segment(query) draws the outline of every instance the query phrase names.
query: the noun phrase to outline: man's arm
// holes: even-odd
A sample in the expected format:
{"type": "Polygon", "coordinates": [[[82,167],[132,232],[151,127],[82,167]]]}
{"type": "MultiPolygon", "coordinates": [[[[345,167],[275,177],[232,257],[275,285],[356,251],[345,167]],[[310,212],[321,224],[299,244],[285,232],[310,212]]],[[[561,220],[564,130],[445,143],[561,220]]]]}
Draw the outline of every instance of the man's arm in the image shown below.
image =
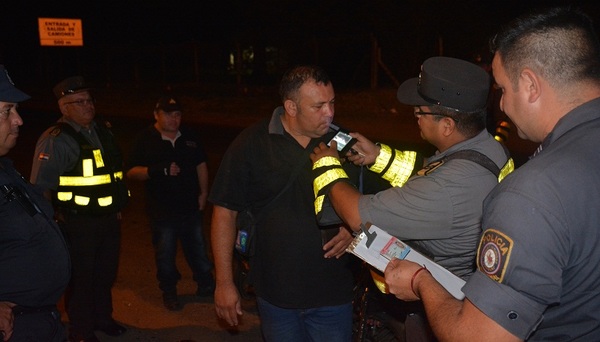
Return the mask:
{"type": "Polygon", "coordinates": [[[161,177],[176,176],[180,173],[180,169],[178,165],[174,162],[165,162],[161,163],[147,167],[148,166],[135,166],[129,169],[126,174],[129,179],[143,181],[153,178],[161,177]]]}
{"type": "Polygon", "coordinates": [[[2,341],[6,341],[10,339],[12,335],[13,331],[13,327],[14,317],[12,309],[16,304],[9,302],[0,302],[0,333],[2,336],[2,341]]]}
{"type": "Polygon", "coordinates": [[[407,301],[421,300],[424,305],[428,320],[437,338],[446,341],[522,341],[517,337],[513,335],[482,312],[467,299],[457,301],[428,271],[420,270],[422,266],[406,260],[392,259],[385,269],[385,281],[390,292],[400,299],[407,301]]]}
{"type": "Polygon", "coordinates": [[[148,167],[144,166],[135,166],[128,170],[126,174],[127,178],[128,178],[133,180],[144,181],[149,179],[148,171],[148,167]]]}
{"type": "MultiPolygon", "coordinates": [[[[331,186],[327,195],[333,207],[340,218],[349,225],[352,230],[356,231],[360,230],[361,219],[358,209],[358,202],[361,195],[359,191],[347,182],[337,182],[331,186]]],[[[329,147],[326,144],[322,143],[315,147],[310,157],[313,163],[324,157],[330,156],[328,157],[338,158],[337,144],[334,140],[329,147]]]]}
{"type": "Polygon", "coordinates": [[[196,169],[200,188],[199,189],[199,199],[198,197],[199,210],[203,210],[205,209],[208,196],[208,186],[209,182],[208,169],[207,163],[204,162],[196,166],[196,169]]]}
{"type": "Polygon", "coordinates": [[[213,210],[211,230],[211,243],[214,259],[216,286],[214,298],[216,312],[218,317],[224,320],[231,326],[238,326],[238,316],[243,314],[241,307],[241,300],[240,295],[235,285],[233,273],[233,262],[234,244],[236,237],[236,229],[235,224],[238,212],[214,204],[213,210]]]}

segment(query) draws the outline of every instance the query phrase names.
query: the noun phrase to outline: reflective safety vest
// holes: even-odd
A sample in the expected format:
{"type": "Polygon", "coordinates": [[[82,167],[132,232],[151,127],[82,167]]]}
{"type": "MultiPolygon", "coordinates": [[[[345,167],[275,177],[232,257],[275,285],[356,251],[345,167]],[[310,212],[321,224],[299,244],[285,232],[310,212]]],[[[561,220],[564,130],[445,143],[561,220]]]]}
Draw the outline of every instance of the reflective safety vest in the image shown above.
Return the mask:
{"type": "Polygon", "coordinates": [[[57,128],[51,134],[58,135],[65,132],[76,140],[80,148],[79,158],[73,169],[66,172],[59,177],[59,185],[55,195],[54,202],[57,207],[76,211],[77,213],[94,215],[101,214],[115,213],[121,210],[128,201],[129,193],[123,178],[123,160],[121,152],[111,132],[108,127],[97,126],[96,131],[104,148],[104,153],[100,148],[92,147],[84,136],[67,123],[58,123],[57,128]]]}

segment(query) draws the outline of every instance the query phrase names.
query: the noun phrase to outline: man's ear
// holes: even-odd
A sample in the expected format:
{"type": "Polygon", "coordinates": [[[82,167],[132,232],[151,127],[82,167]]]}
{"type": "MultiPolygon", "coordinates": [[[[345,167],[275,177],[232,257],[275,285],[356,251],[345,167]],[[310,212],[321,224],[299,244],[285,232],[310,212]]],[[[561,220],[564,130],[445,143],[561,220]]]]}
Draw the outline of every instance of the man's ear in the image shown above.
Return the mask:
{"type": "Polygon", "coordinates": [[[443,126],[443,134],[446,136],[448,136],[453,133],[456,129],[456,123],[452,118],[448,117],[444,117],[440,120],[443,120],[442,124],[443,126]]]}
{"type": "Polygon", "coordinates": [[[292,116],[295,116],[297,112],[297,104],[293,101],[289,99],[284,101],[284,108],[286,112],[287,113],[292,116]]]}
{"type": "Polygon", "coordinates": [[[520,77],[520,83],[521,81],[520,87],[523,87],[527,92],[528,101],[531,103],[535,102],[542,94],[541,81],[536,73],[531,70],[526,68],[522,70],[520,77]]]}
{"type": "Polygon", "coordinates": [[[67,113],[66,106],[64,103],[64,101],[59,101],[58,104],[59,109],[61,113],[61,114],[65,115],[67,113]]]}

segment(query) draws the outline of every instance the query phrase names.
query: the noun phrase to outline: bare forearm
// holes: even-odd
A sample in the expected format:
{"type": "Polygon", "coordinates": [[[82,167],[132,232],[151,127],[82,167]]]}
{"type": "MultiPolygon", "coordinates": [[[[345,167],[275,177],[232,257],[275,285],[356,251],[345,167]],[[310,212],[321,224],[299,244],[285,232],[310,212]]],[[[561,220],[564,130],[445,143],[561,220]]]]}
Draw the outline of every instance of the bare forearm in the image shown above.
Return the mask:
{"type": "Polygon", "coordinates": [[[361,194],[351,185],[345,182],[338,182],[332,186],[328,195],[331,202],[336,212],[344,222],[346,222],[351,229],[355,231],[360,230],[360,226],[362,222],[359,214],[358,205],[361,194]]]}
{"type": "Polygon", "coordinates": [[[213,210],[211,230],[211,243],[214,259],[216,278],[217,283],[228,283],[233,282],[233,277],[232,262],[235,237],[236,232],[235,223],[237,212],[218,206],[214,206],[213,210]]]}
{"type": "Polygon", "coordinates": [[[148,171],[148,167],[142,166],[135,166],[127,171],[127,178],[135,180],[144,181],[149,179],[148,171]]]}
{"type": "Polygon", "coordinates": [[[488,317],[476,307],[467,299],[461,300],[457,300],[449,293],[429,274],[425,275],[419,281],[417,292],[422,299],[427,315],[429,323],[438,339],[444,341],[473,341],[477,340],[484,341],[488,340],[501,341],[521,341],[517,337],[511,334],[493,320],[488,317]]]}

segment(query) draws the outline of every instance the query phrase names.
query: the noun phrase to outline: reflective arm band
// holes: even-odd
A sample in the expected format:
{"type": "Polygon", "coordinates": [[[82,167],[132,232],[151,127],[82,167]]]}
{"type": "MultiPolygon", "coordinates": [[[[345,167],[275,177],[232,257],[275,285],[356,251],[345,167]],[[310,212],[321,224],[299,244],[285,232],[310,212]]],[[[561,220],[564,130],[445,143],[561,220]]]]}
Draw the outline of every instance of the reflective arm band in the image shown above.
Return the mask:
{"type": "Polygon", "coordinates": [[[315,170],[321,167],[330,166],[337,166],[341,167],[341,162],[337,158],[329,156],[325,156],[316,161],[313,165],[313,170],[315,170]]]}
{"type": "Polygon", "coordinates": [[[340,167],[338,168],[330,169],[324,172],[320,175],[315,178],[313,184],[315,194],[315,198],[319,194],[321,190],[331,185],[335,182],[342,179],[348,179],[346,172],[340,167]]]}
{"type": "Polygon", "coordinates": [[[378,173],[394,187],[401,187],[408,180],[414,169],[417,157],[417,151],[404,151],[392,150],[388,145],[380,144],[381,149],[374,164],[367,168],[372,171],[378,173]]]}
{"type": "Polygon", "coordinates": [[[498,182],[500,182],[509,174],[513,171],[514,171],[514,160],[511,158],[509,158],[507,162],[505,164],[500,171],[498,178],[498,182]]]}
{"type": "Polygon", "coordinates": [[[334,157],[326,156],[316,161],[313,166],[313,170],[315,173],[313,184],[315,199],[315,213],[317,214],[321,211],[325,195],[326,195],[332,185],[342,180],[348,180],[348,177],[346,173],[343,169],[339,160],[334,157]]]}
{"type": "Polygon", "coordinates": [[[384,144],[378,144],[380,147],[380,152],[376,159],[374,164],[370,166],[366,167],[371,171],[372,171],[376,173],[380,173],[387,167],[389,163],[392,158],[392,153],[393,153],[392,149],[388,146],[384,144]]]}

